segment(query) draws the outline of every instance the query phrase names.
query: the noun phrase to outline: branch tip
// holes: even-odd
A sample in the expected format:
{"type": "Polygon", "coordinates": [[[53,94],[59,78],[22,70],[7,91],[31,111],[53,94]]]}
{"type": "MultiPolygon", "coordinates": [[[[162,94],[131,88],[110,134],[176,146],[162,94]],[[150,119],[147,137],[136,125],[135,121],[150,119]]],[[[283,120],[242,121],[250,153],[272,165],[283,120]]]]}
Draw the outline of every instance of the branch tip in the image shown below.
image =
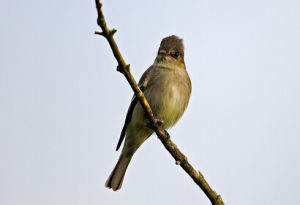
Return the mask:
{"type": "Polygon", "coordinates": [[[217,195],[217,200],[219,203],[223,202],[221,195],[217,195]]]}
{"type": "Polygon", "coordinates": [[[96,4],[96,8],[99,10],[100,8],[101,10],[102,4],[100,1],[101,0],[95,0],[96,4]]]}
{"type": "Polygon", "coordinates": [[[102,32],[95,31],[94,34],[104,36],[104,33],[102,32]]]}
{"type": "Polygon", "coordinates": [[[119,72],[123,73],[123,70],[121,66],[119,65],[118,65],[116,70],[119,72]]]}
{"type": "Polygon", "coordinates": [[[118,31],[115,29],[111,29],[113,30],[110,30],[109,34],[112,36],[118,31]]]}

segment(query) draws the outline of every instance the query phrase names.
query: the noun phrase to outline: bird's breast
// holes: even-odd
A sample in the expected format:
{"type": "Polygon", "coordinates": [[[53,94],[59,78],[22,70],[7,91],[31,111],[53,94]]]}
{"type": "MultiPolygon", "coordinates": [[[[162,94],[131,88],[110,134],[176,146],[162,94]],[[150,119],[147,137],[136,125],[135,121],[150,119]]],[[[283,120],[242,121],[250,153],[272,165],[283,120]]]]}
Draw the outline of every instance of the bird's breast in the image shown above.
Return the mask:
{"type": "Polygon", "coordinates": [[[188,104],[190,96],[190,92],[191,92],[188,75],[181,75],[177,73],[170,73],[170,76],[161,80],[158,86],[153,86],[153,88],[146,96],[152,109],[154,113],[158,119],[163,121],[163,125],[165,129],[166,129],[174,125],[182,115],[188,104]]]}

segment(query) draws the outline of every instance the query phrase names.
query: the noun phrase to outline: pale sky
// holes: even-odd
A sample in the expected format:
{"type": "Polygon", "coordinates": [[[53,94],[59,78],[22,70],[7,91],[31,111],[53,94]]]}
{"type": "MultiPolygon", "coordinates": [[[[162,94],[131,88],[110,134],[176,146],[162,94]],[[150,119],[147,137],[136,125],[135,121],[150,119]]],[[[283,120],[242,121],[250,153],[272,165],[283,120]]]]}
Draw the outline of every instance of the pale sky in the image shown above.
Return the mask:
{"type": "MultiPolygon", "coordinates": [[[[30,0],[26,1],[4,1],[0,8],[0,167],[0,205],[7,205],[107,205],[138,205],[169,204],[210,205],[209,200],[182,169],[178,167],[155,135],[148,139],[136,153],[127,171],[122,189],[117,193],[105,188],[104,184],[120,153],[115,150],[133,92],[123,76],[116,71],[117,64],[105,39],[92,33],[98,29],[96,22],[97,15],[94,1],[47,1],[30,0]]],[[[300,0],[280,0],[178,1],[132,1],[113,1],[103,0],[103,8],[108,25],[119,31],[114,35],[126,62],[131,64],[131,71],[137,80],[154,61],[161,39],[169,35],[175,34],[184,39],[186,65],[192,82],[193,90],[189,106],[182,118],[170,132],[172,139],[187,156],[192,165],[203,173],[209,184],[222,196],[227,205],[265,205],[300,204],[298,195],[300,178],[300,0]]]]}

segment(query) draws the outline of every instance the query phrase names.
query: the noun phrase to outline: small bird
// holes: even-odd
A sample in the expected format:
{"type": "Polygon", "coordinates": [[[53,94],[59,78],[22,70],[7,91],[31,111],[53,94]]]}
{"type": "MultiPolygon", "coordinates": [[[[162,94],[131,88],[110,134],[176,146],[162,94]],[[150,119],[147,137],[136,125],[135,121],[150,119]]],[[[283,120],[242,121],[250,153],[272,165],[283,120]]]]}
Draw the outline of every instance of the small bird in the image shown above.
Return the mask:
{"type": "MultiPolygon", "coordinates": [[[[191,82],[185,66],[184,57],[184,51],[183,40],[174,35],[162,39],[157,56],[152,66],[147,69],[142,76],[138,84],[140,88],[143,92],[156,118],[161,122],[162,127],[166,130],[175,124],[183,114],[188,104],[191,92],[191,82]]],[[[142,107],[137,98],[133,96],[117,146],[116,150],[119,149],[125,136],[126,136],[124,145],[119,159],[112,172],[106,181],[105,186],[116,191],[121,188],[125,173],[131,159],[136,151],[140,146],[154,131],[147,126],[149,123],[142,107]]]]}

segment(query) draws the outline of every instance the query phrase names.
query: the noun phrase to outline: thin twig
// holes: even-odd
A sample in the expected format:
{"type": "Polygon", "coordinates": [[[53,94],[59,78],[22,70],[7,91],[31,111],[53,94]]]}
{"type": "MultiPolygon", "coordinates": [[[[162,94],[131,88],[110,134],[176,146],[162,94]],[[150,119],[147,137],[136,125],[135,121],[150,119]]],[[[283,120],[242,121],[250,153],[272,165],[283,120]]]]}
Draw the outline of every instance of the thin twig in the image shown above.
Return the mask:
{"type": "Polygon", "coordinates": [[[140,89],[132,75],[130,71],[130,65],[126,63],[121,54],[115,41],[113,37],[116,31],[115,29],[110,30],[107,26],[103,13],[102,9],[102,5],[99,0],[95,0],[98,14],[97,24],[102,28],[102,32],[95,32],[95,34],[101,35],[106,38],[109,43],[112,50],[114,56],[118,62],[117,71],[121,72],[125,77],[133,90],[144,110],[151,124],[151,127],[165,147],[173,157],[175,160],[177,165],[180,165],[185,171],[202,190],[210,200],[212,205],[224,205],[221,196],[216,193],[209,185],[204,178],[202,174],[194,169],[192,165],[188,162],[187,158],[178,148],[172,141],[169,136],[161,126],[158,120],[154,116],[152,110],[143,93],[140,89]]]}

